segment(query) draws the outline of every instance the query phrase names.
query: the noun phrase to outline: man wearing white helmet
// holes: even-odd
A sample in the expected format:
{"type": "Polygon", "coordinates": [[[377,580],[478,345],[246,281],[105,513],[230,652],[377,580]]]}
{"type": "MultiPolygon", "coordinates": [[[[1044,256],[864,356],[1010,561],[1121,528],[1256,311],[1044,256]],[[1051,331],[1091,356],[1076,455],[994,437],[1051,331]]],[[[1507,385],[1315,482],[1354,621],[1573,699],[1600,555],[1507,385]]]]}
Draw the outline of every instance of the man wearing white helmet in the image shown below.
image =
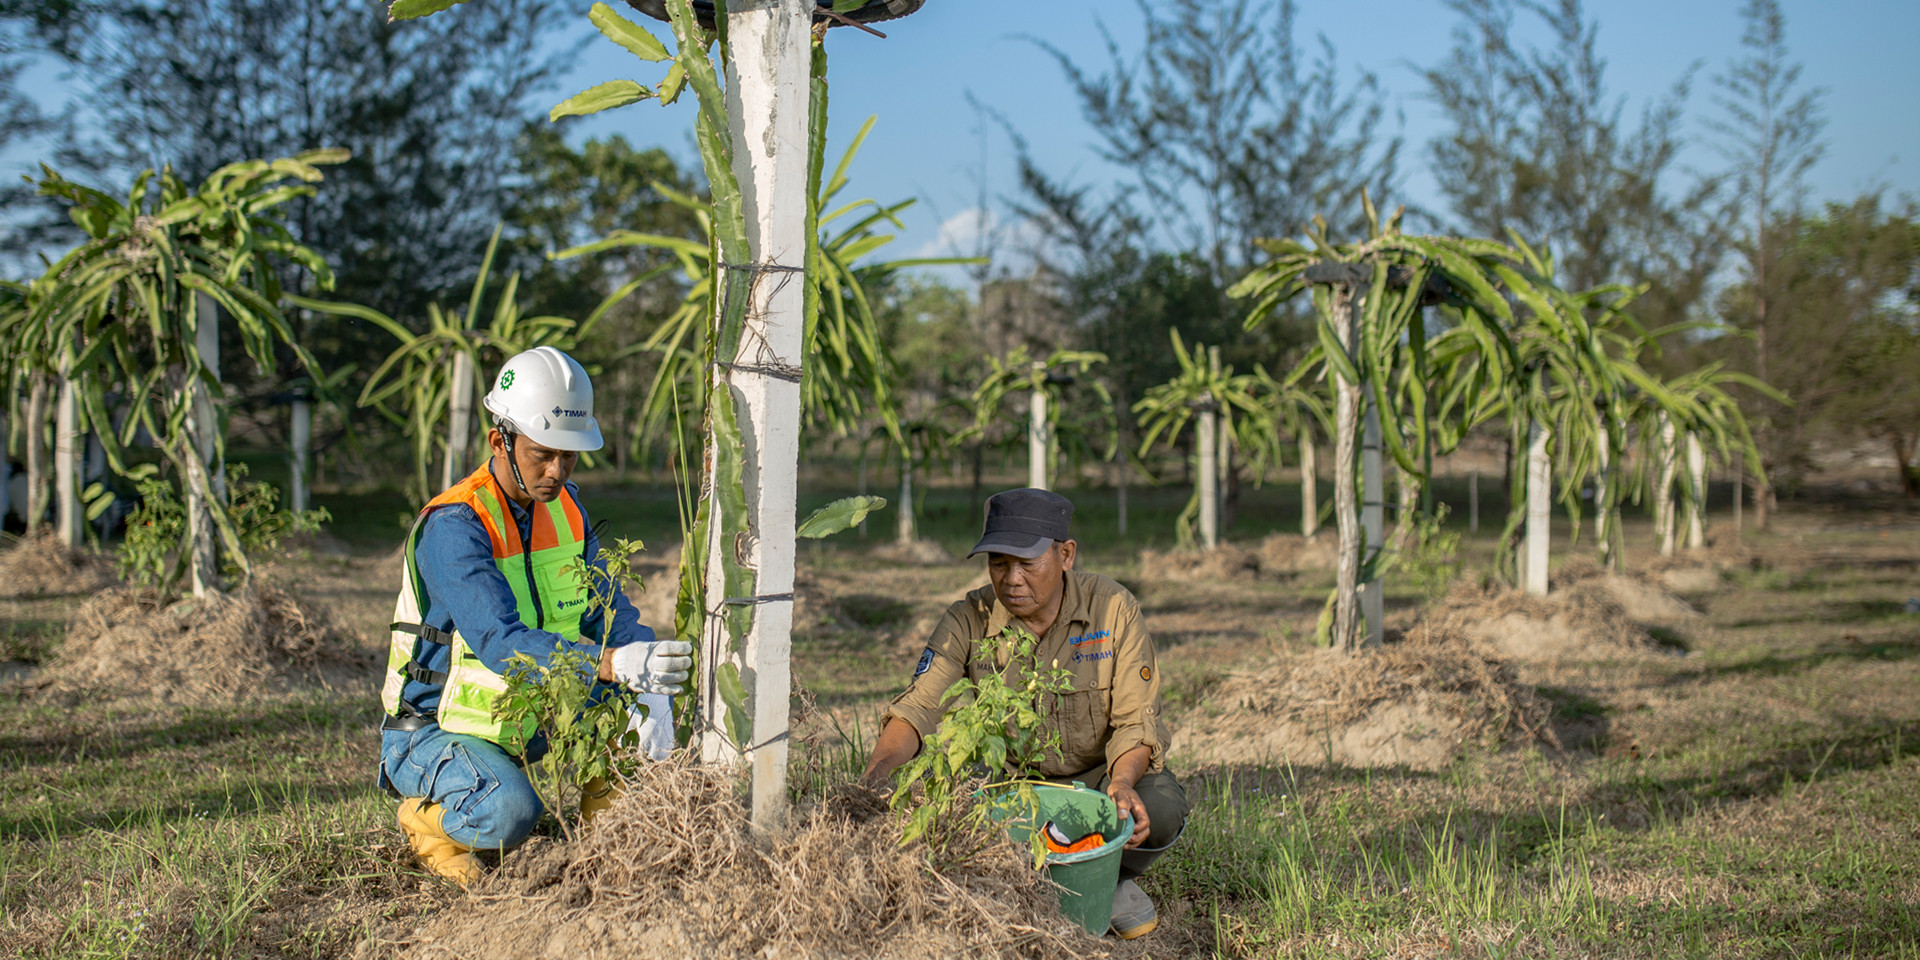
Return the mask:
{"type": "MultiPolygon", "coordinates": [[[[551,346],[516,354],[504,364],[483,403],[495,420],[487,438],[493,455],[478,470],[427,504],[410,532],[382,694],[385,711],[379,784],[402,800],[397,817],[415,852],[432,871],[465,885],[481,873],[475,851],[508,851],[524,841],[545,810],[520,765],[545,749],[537,741],[516,758],[503,747],[504,730],[491,714],[508,658],[523,653],[544,664],[564,644],[591,655],[606,641],[597,679],[604,684],[621,684],[640,694],[652,714],[640,728],[643,749],[658,759],[672,748],[670,695],[680,692],[691,667],[689,643],[656,640],[624,593],[616,592],[609,617],[589,610],[585,591],[569,570],[578,558],[597,565],[598,543],[570,477],[579,453],[602,447],[587,374],[575,360],[551,346]]],[[[581,811],[589,815],[611,802],[612,788],[591,783],[581,811]]]]}

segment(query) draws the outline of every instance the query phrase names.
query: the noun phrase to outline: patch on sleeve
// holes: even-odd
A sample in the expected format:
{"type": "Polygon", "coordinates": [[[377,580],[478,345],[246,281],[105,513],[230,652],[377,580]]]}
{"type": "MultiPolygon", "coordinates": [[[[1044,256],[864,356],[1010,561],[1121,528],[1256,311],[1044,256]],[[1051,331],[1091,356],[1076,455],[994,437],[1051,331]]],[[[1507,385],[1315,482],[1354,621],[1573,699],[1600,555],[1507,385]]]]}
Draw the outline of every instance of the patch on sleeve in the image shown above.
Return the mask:
{"type": "Polygon", "coordinates": [[[1144,681],[1150,681],[1152,678],[1152,668],[1149,666],[1142,666],[1139,671],[1141,679],[1144,681]]]}
{"type": "Polygon", "coordinates": [[[913,677],[916,678],[929,670],[933,662],[935,656],[935,652],[930,646],[924,649],[913,673],[913,677]]]}

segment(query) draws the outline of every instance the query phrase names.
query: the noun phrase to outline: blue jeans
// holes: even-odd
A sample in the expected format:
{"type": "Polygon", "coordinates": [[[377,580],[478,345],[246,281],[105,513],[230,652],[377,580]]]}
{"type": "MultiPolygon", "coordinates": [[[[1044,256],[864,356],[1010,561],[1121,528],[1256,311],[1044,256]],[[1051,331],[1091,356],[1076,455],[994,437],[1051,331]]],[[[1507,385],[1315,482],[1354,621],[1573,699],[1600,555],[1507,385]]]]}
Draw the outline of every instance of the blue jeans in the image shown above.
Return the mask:
{"type": "MultiPolygon", "coordinates": [[[[380,782],[405,797],[421,797],[445,807],[441,826],[451,840],[475,850],[513,850],[527,839],[546,809],[521,767],[499,745],[472,735],[446,733],[435,723],[416,731],[385,731],[382,735],[380,782]]],[[[545,751],[530,751],[530,759],[545,751]]]]}

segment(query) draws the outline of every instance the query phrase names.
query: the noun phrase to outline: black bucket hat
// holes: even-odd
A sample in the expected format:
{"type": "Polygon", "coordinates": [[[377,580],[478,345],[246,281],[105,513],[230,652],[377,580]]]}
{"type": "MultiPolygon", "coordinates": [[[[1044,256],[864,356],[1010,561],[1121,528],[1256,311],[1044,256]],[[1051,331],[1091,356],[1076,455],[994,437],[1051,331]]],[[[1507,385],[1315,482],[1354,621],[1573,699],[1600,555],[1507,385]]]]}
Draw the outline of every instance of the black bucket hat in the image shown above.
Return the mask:
{"type": "Polygon", "coordinates": [[[1070,539],[1069,524],[1074,508],[1070,500],[1056,493],[1036,488],[1020,488],[996,494],[987,500],[983,535],[968,557],[984,553],[995,553],[1030,559],[1038,557],[1051,548],[1054,542],[1070,539]]]}

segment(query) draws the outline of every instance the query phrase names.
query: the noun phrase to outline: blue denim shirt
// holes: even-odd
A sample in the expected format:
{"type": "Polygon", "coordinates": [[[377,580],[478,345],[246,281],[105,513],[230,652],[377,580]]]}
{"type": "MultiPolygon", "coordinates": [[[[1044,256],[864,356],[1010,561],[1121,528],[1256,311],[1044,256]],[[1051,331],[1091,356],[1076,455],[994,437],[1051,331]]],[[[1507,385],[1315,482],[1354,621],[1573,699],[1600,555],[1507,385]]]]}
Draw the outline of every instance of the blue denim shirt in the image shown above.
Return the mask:
{"type": "MultiPolygon", "coordinates": [[[[438,508],[428,516],[415,556],[427,592],[421,598],[423,624],[449,633],[457,629],[487,668],[503,674],[507,658],[524,652],[545,665],[562,639],[558,633],[537,629],[521,620],[512,590],[495,562],[488,532],[471,506],[456,504],[438,508]]],[[[573,648],[597,659],[600,640],[605,636],[608,648],[655,639],[654,631],[640,622],[638,612],[621,589],[614,596],[611,633],[598,611],[592,611],[581,621],[581,639],[573,648]]],[[[436,711],[443,687],[408,680],[401,698],[422,714],[436,711]]],[[[450,665],[450,647],[423,641],[417,645],[421,663],[430,670],[444,673],[450,665]]],[[[524,544],[531,539],[532,512],[509,499],[507,503],[524,544]]],[[[586,560],[604,571],[604,564],[597,560],[599,542],[582,507],[582,516],[588,532],[583,549],[586,560]]],[[[569,481],[565,489],[578,500],[577,487],[569,481]]]]}

